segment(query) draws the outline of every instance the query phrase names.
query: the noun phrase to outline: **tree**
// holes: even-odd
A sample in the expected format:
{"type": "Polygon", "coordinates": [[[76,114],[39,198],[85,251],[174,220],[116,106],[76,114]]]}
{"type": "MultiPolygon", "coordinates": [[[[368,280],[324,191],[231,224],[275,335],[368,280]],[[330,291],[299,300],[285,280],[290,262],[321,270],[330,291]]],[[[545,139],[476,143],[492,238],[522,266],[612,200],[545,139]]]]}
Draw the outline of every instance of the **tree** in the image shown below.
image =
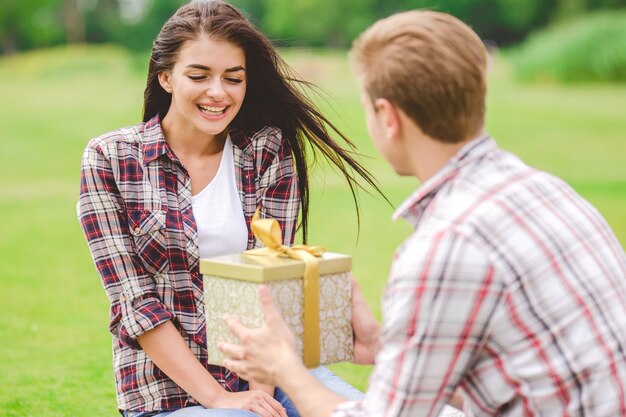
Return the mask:
{"type": "Polygon", "coordinates": [[[249,2],[241,0],[237,3],[251,16],[253,21],[260,21],[259,27],[280,45],[339,46],[347,46],[355,36],[369,24],[375,17],[372,8],[374,0],[344,0],[340,1],[328,0],[265,0],[261,2],[254,2],[254,6],[249,2]],[[254,16],[255,11],[261,16],[254,16]]]}
{"type": "Polygon", "coordinates": [[[60,44],[65,42],[61,17],[62,0],[3,0],[3,4],[0,8],[0,47],[5,55],[19,50],[60,44]]]}
{"type": "Polygon", "coordinates": [[[77,0],[64,0],[63,9],[63,18],[67,43],[83,43],[86,39],[86,26],[83,12],[80,8],[77,0]]]}
{"type": "MultiPolygon", "coordinates": [[[[102,5],[93,23],[106,22],[106,24],[99,27],[99,36],[106,41],[120,44],[132,50],[139,51],[144,51],[150,49],[154,40],[165,22],[179,7],[188,2],[188,0],[167,0],[149,1],[141,11],[140,15],[125,19],[122,15],[119,2],[115,0],[106,0],[106,10],[101,10],[105,7],[102,5]]],[[[100,4],[104,1],[100,0],[100,4]]]]}

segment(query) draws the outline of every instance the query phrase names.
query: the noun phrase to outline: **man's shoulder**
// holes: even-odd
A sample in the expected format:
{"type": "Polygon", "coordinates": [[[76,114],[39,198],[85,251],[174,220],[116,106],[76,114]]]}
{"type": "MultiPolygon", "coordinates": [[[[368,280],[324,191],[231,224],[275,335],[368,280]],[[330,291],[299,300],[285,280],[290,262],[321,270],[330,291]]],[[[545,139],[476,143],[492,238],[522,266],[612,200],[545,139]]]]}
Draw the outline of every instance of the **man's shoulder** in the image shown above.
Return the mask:
{"type": "MultiPolygon", "coordinates": [[[[571,188],[564,182],[556,177],[528,166],[515,158],[494,163],[483,162],[474,169],[463,172],[446,183],[437,193],[424,212],[420,221],[409,242],[418,246],[431,246],[437,242],[453,242],[457,245],[473,245],[487,252],[498,252],[498,247],[518,238],[520,234],[527,233],[523,225],[531,216],[535,219],[549,215],[547,211],[540,209],[542,205],[556,205],[556,202],[546,201],[546,196],[558,191],[567,193],[571,188]]],[[[496,159],[502,156],[506,159],[507,155],[496,155],[496,159]]]]}
{"type": "Polygon", "coordinates": [[[424,220],[416,232],[420,240],[463,238],[464,244],[481,248],[493,261],[514,269],[528,271],[548,263],[552,253],[567,253],[574,250],[581,237],[590,238],[612,233],[597,210],[563,180],[551,174],[523,165],[514,167],[502,167],[490,172],[477,172],[450,184],[446,192],[439,195],[431,215],[424,220]]]}
{"type": "Polygon", "coordinates": [[[472,166],[462,169],[459,174],[448,183],[437,197],[438,203],[434,213],[457,226],[475,223],[485,223],[492,224],[500,220],[509,221],[512,216],[524,216],[528,207],[545,199],[546,194],[552,192],[567,192],[573,190],[566,182],[555,176],[527,165],[516,156],[507,152],[499,150],[484,159],[476,162],[472,166]]]}

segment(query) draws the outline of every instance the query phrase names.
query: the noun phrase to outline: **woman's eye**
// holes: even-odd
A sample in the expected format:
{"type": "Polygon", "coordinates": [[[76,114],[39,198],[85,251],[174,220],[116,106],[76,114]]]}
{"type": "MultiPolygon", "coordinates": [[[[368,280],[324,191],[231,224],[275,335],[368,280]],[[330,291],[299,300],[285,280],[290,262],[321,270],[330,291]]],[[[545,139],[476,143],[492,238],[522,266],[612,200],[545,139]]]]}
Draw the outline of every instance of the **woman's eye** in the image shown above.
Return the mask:
{"type": "Polygon", "coordinates": [[[242,82],[243,81],[242,79],[234,78],[226,78],[226,82],[227,80],[228,82],[238,84],[242,82]]]}
{"type": "Polygon", "coordinates": [[[195,81],[202,80],[206,78],[205,76],[201,75],[189,75],[188,78],[195,81]]]}

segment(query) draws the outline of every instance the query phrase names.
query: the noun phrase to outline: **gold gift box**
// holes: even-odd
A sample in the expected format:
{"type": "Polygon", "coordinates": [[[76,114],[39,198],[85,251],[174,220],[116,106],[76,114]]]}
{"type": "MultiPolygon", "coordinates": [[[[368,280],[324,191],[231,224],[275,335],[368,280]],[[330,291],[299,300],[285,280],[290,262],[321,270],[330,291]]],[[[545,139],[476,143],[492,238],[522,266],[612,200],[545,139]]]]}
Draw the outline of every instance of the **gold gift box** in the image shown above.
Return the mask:
{"type": "MultiPolygon", "coordinates": [[[[274,300],[285,321],[296,337],[296,348],[302,358],[304,354],[304,293],[303,276],[305,265],[302,261],[280,256],[262,256],[243,254],[235,254],[204,259],[200,260],[200,271],[203,275],[204,285],[208,359],[209,363],[221,365],[225,357],[217,348],[218,341],[238,342],[221,319],[225,313],[233,314],[242,323],[250,327],[261,327],[265,318],[258,296],[258,288],[263,282],[270,290],[274,300]]],[[[351,323],[351,256],[332,253],[326,253],[317,258],[319,270],[319,364],[328,364],[353,360],[353,335],[351,323]]]]}

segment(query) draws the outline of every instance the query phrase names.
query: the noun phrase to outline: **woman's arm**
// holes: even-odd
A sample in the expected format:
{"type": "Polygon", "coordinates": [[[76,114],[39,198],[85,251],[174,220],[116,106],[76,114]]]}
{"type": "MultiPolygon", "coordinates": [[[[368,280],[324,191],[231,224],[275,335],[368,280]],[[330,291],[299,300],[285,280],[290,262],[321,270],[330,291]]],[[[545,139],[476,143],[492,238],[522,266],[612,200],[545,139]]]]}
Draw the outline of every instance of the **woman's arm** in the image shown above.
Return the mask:
{"type": "Polygon", "coordinates": [[[249,410],[263,417],[286,417],[286,413],[282,406],[269,394],[263,390],[257,389],[235,393],[224,390],[221,386],[202,365],[187,346],[184,340],[171,321],[169,321],[139,336],[137,341],[154,363],[179,386],[206,408],[229,408],[249,410]]]}
{"type": "Polygon", "coordinates": [[[137,339],[140,346],[157,366],[184,390],[203,405],[208,408],[215,408],[214,404],[218,399],[224,390],[221,386],[202,365],[188,347],[180,334],[171,321],[169,321],[141,335],[137,339]]]}
{"type": "Polygon", "coordinates": [[[114,171],[120,171],[115,160],[111,161],[99,142],[91,141],[84,153],[82,161],[80,195],[77,210],[78,217],[91,252],[92,257],[110,302],[110,319],[109,330],[123,345],[135,349],[140,348],[136,340],[139,335],[174,318],[173,313],[169,311],[160,299],[154,277],[146,271],[144,265],[135,251],[131,236],[125,201],[120,193],[114,171]]]}
{"type": "Polygon", "coordinates": [[[174,317],[161,300],[153,276],[147,272],[134,249],[123,199],[118,189],[113,163],[97,143],[93,142],[88,145],[82,160],[80,197],[77,209],[79,219],[91,251],[94,262],[100,274],[111,305],[110,331],[123,344],[134,349],[144,349],[150,359],[169,377],[202,404],[216,408],[237,408],[251,410],[264,417],[284,417],[284,411],[281,405],[270,396],[260,391],[241,393],[232,393],[225,391],[197,359],[171,321],[174,317]]]}

